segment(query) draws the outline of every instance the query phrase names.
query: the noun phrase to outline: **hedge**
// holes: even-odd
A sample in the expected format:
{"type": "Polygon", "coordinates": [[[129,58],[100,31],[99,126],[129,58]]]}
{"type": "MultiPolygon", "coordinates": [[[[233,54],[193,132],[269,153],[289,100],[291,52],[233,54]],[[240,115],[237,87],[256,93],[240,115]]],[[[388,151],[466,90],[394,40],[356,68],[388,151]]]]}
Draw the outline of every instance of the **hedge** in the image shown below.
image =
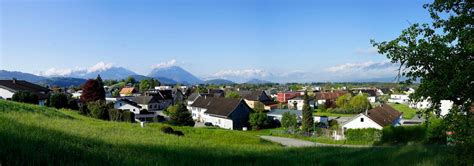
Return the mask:
{"type": "Polygon", "coordinates": [[[377,129],[371,128],[367,128],[369,129],[348,129],[345,134],[347,140],[357,142],[375,142],[379,141],[382,136],[382,131],[377,129]]]}
{"type": "Polygon", "coordinates": [[[427,134],[426,136],[427,131],[425,126],[421,125],[417,125],[419,126],[399,126],[395,127],[393,126],[385,127],[382,131],[383,135],[381,139],[381,143],[386,144],[398,145],[402,144],[413,143],[420,143],[425,142],[427,134]]]}

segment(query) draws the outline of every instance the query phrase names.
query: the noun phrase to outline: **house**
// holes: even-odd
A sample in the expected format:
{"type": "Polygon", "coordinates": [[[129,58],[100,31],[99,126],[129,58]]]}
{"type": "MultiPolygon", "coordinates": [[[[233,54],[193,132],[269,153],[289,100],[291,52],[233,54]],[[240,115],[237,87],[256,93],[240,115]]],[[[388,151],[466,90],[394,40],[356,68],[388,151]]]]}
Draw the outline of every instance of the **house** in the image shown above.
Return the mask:
{"type": "Polygon", "coordinates": [[[248,126],[249,115],[252,109],[247,105],[245,101],[241,99],[236,99],[216,97],[198,97],[191,106],[191,111],[193,119],[199,122],[210,123],[215,126],[227,129],[240,130],[244,127],[248,126]]]}
{"type": "MultiPolygon", "coordinates": [[[[289,100],[288,101],[288,108],[290,109],[303,110],[304,101],[304,97],[300,96],[293,98],[289,100]],[[296,109],[295,107],[296,105],[296,109]]],[[[314,97],[308,96],[308,99],[309,105],[311,108],[315,108],[315,102],[314,97]]]]}
{"type": "MultiPolygon", "coordinates": [[[[301,110],[300,110],[280,109],[273,109],[267,113],[267,116],[272,119],[278,121],[280,123],[284,113],[288,112],[291,114],[292,114],[296,115],[298,124],[299,122],[300,124],[303,117],[302,112],[301,110]]],[[[313,116],[313,119],[315,123],[323,123],[328,124],[328,117],[326,116],[313,116]]]]}
{"type": "Polygon", "coordinates": [[[137,96],[133,98],[132,97],[132,101],[138,104],[141,108],[146,110],[149,111],[157,111],[162,110],[167,107],[165,107],[164,108],[163,103],[160,102],[156,97],[152,96],[137,96]]]}
{"type": "Polygon", "coordinates": [[[262,108],[266,110],[271,110],[272,108],[276,108],[277,101],[276,103],[270,96],[269,97],[265,91],[260,90],[258,91],[238,91],[239,94],[245,101],[250,108],[255,109],[260,105],[264,107],[262,108]]]}
{"type": "Polygon", "coordinates": [[[173,103],[177,103],[185,101],[184,100],[184,95],[181,89],[177,88],[173,88],[172,90],[171,88],[173,100],[173,103]]]}
{"type": "Polygon", "coordinates": [[[410,95],[404,94],[392,94],[388,100],[389,103],[408,103],[410,99],[409,96],[410,95]]]}
{"type": "Polygon", "coordinates": [[[80,98],[82,95],[83,91],[81,90],[76,91],[71,93],[72,94],[72,98],[80,99],[80,98]]]}
{"type": "Polygon", "coordinates": [[[295,97],[299,96],[302,94],[299,92],[281,92],[277,93],[277,101],[281,103],[287,103],[288,100],[295,97]]]}
{"type": "Polygon", "coordinates": [[[121,89],[119,93],[121,97],[124,97],[137,96],[138,90],[136,88],[132,87],[125,87],[121,89]]]}
{"type": "Polygon", "coordinates": [[[159,114],[155,114],[155,112],[144,111],[140,105],[130,100],[126,99],[118,99],[114,104],[114,108],[117,109],[127,111],[129,111],[135,114],[135,120],[142,121],[153,121],[153,117],[154,118],[159,114]]]}
{"type": "Polygon", "coordinates": [[[392,125],[393,126],[397,126],[401,125],[402,113],[396,110],[388,105],[384,104],[384,105],[374,108],[363,113],[361,113],[349,120],[344,123],[343,123],[342,127],[345,132],[348,129],[357,129],[368,128],[383,129],[383,127],[392,125]]]}
{"type": "Polygon", "coordinates": [[[359,89],[359,94],[367,94],[368,96],[367,98],[369,102],[374,103],[376,102],[377,98],[377,91],[374,89],[361,89],[360,91],[359,89]]]}
{"type": "Polygon", "coordinates": [[[322,104],[324,104],[327,106],[331,107],[335,107],[335,103],[338,97],[339,97],[347,93],[348,92],[342,91],[337,91],[333,92],[316,92],[315,95],[315,104],[318,106],[322,104]]]}
{"type": "Polygon", "coordinates": [[[168,107],[174,103],[173,93],[172,90],[161,90],[151,89],[146,91],[145,92],[145,96],[152,96],[158,101],[159,105],[159,110],[162,110],[168,107]]]}
{"type": "Polygon", "coordinates": [[[191,94],[187,97],[186,101],[188,109],[190,109],[190,107],[197,99],[197,98],[201,96],[200,93],[196,92],[195,92],[191,94]]]}
{"type": "Polygon", "coordinates": [[[42,106],[44,106],[48,97],[50,90],[50,89],[43,87],[39,85],[35,84],[23,80],[19,80],[14,79],[10,80],[0,80],[0,97],[8,100],[12,98],[12,97],[16,92],[23,91],[29,92],[34,94],[38,96],[38,104],[42,106]]]}

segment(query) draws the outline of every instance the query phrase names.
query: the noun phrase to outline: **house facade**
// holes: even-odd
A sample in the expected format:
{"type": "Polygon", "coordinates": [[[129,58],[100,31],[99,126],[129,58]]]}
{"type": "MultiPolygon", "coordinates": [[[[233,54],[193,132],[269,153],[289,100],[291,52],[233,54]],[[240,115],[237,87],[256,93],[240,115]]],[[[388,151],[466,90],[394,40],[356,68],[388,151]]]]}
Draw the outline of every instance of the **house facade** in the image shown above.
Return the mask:
{"type": "Polygon", "coordinates": [[[281,92],[277,93],[277,101],[281,103],[287,103],[288,100],[295,97],[299,96],[302,94],[299,92],[281,92]]]}
{"type": "Polygon", "coordinates": [[[329,107],[335,107],[335,102],[337,99],[339,97],[349,92],[341,91],[336,91],[334,92],[316,92],[315,95],[315,102],[316,106],[318,106],[322,104],[324,104],[329,107]]]}
{"type": "MultiPolygon", "coordinates": [[[[288,100],[288,108],[290,109],[303,110],[304,100],[305,99],[301,96],[297,96],[299,97],[296,97],[292,99],[288,100]],[[295,107],[296,105],[296,109],[295,107]]],[[[316,103],[314,99],[314,97],[308,97],[309,106],[312,108],[315,108],[316,103]]]]}
{"type": "Polygon", "coordinates": [[[196,101],[190,106],[193,119],[199,122],[210,123],[215,126],[226,129],[236,130],[240,130],[244,127],[248,127],[248,122],[249,116],[251,109],[244,100],[240,99],[236,99],[213,97],[198,97],[196,101]]]}
{"type": "Polygon", "coordinates": [[[258,107],[263,107],[263,109],[268,110],[270,110],[275,107],[277,103],[264,91],[260,91],[240,91],[238,92],[239,94],[244,100],[250,108],[255,109],[258,107]]]}
{"type": "Polygon", "coordinates": [[[388,102],[393,103],[408,103],[410,99],[409,96],[410,95],[404,94],[392,94],[388,100],[388,102]]]}

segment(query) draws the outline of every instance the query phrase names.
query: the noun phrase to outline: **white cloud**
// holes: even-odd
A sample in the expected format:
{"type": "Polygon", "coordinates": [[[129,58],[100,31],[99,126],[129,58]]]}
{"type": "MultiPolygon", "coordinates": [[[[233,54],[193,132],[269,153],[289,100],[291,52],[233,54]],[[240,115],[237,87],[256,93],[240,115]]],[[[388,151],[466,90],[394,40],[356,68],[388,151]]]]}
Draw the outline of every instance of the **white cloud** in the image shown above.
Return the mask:
{"type": "Polygon", "coordinates": [[[245,69],[243,70],[222,70],[216,73],[211,75],[211,76],[216,77],[226,78],[229,77],[236,77],[253,78],[257,78],[266,77],[270,75],[271,74],[265,71],[266,70],[256,69],[245,69]]]}
{"type": "Polygon", "coordinates": [[[373,55],[378,54],[378,49],[374,47],[369,47],[371,48],[364,48],[366,49],[358,48],[357,48],[355,52],[358,54],[365,55],[373,55]]]}
{"type": "Polygon", "coordinates": [[[112,63],[108,63],[100,62],[94,65],[95,66],[90,67],[87,69],[87,73],[90,73],[100,71],[104,71],[113,67],[113,64],[112,63]]]}
{"type": "Polygon", "coordinates": [[[152,69],[160,68],[164,68],[173,66],[178,62],[174,59],[171,60],[166,62],[165,62],[157,64],[152,66],[152,69]]]}
{"type": "Polygon", "coordinates": [[[325,69],[325,71],[330,73],[332,78],[335,80],[360,80],[372,78],[395,77],[399,66],[399,64],[388,62],[387,61],[381,62],[377,62],[370,61],[366,62],[354,63],[349,63],[333,66],[325,69]]]}
{"type": "Polygon", "coordinates": [[[44,76],[48,76],[46,77],[53,76],[64,76],[69,75],[73,73],[73,69],[61,69],[51,68],[43,72],[41,72],[37,75],[44,76]]]}

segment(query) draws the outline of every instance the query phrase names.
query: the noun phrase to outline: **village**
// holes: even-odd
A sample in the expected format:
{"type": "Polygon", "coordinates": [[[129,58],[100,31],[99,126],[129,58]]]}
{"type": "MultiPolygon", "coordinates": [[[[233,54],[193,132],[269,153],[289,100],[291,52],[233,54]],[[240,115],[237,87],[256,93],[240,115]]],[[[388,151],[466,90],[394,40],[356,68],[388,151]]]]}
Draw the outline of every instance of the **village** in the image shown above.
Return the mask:
{"type": "MultiPolygon", "coordinates": [[[[427,119],[422,110],[427,109],[432,105],[428,99],[416,102],[410,99],[409,95],[415,91],[413,87],[379,86],[354,86],[350,88],[343,86],[333,87],[324,85],[298,84],[226,85],[160,85],[159,80],[148,80],[136,81],[130,78],[121,82],[114,80],[103,81],[98,75],[98,79],[89,79],[83,86],[70,88],[58,87],[48,88],[25,81],[13,79],[9,80],[0,80],[0,98],[8,100],[18,100],[16,96],[29,96],[24,93],[36,96],[38,105],[81,110],[93,108],[87,106],[88,102],[101,99],[93,99],[95,94],[105,94],[104,103],[108,104],[110,108],[102,107],[104,114],[112,114],[110,110],[120,110],[124,115],[128,113],[132,115],[128,121],[140,123],[144,128],[149,123],[170,123],[170,107],[181,105],[189,113],[194,123],[177,123],[177,125],[188,125],[196,127],[214,127],[232,130],[254,130],[283,127],[287,133],[305,133],[309,136],[316,136],[319,130],[319,135],[336,140],[343,140],[348,130],[355,129],[375,129],[379,130],[392,126],[410,126],[423,124],[427,119]],[[301,128],[305,109],[310,111],[310,115],[313,122],[306,131],[301,128]],[[58,95],[63,96],[65,104],[55,105],[51,102],[57,101],[58,95]],[[93,85],[103,87],[88,87],[93,85]]],[[[452,101],[443,100],[440,106],[439,116],[444,117],[452,107],[452,101]]],[[[96,118],[112,120],[117,118],[112,117],[104,118],[96,115],[96,118]]],[[[87,114],[93,114],[88,110],[87,114]]]]}

